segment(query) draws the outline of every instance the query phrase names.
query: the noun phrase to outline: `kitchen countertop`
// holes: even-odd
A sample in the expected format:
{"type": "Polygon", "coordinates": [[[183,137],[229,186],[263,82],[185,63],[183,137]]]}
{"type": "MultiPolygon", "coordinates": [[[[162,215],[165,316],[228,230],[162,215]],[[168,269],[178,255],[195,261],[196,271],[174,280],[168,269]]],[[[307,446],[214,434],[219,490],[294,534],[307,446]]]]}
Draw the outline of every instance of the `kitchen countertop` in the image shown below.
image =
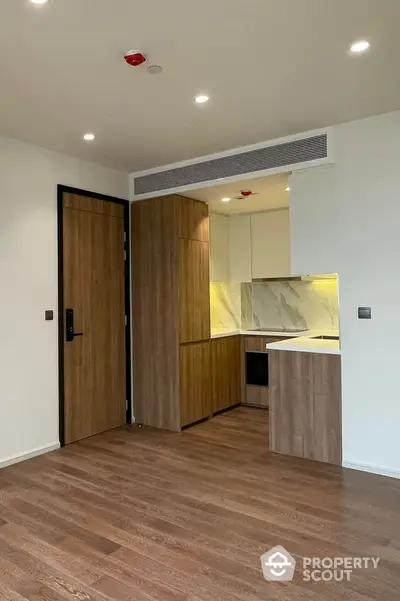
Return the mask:
{"type": "Polygon", "coordinates": [[[297,332],[290,332],[286,331],[280,332],[273,331],[247,330],[242,330],[238,329],[234,330],[224,329],[212,329],[211,338],[219,338],[229,336],[241,335],[258,336],[288,337],[295,337],[308,335],[309,331],[297,332]]]}
{"type": "Polygon", "coordinates": [[[326,335],[339,335],[338,330],[311,330],[304,332],[285,332],[250,330],[243,330],[213,329],[211,336],[212,339],[238,335],[261,336],[270,336],[282,338],[286,337],[289,339],[278,342],[271,343],[267,345],[267,350],[277,350],[302,352],[333,354],[341,354],[340,345],[340,341],[315,339],[313,336],[326,335]]]}
{"type": "Polygon", "coordinates": [[[304,335],[285,341],[272,343],[267,345],[267,350],[275,350],[303,352],[341,355],[340,341],[336,340],[316,339],[311,336],[328,335],[338,335],[338,332],[314,330],[304,335]]]}
{"type": "Polygon", "coordinates": [[[242,331],[238,329],[234,330],[226,329],[220,328],[222,329],[212,329],[211,332],[211,339],[220,338],[230,336],[240,335],[242,331]]]}

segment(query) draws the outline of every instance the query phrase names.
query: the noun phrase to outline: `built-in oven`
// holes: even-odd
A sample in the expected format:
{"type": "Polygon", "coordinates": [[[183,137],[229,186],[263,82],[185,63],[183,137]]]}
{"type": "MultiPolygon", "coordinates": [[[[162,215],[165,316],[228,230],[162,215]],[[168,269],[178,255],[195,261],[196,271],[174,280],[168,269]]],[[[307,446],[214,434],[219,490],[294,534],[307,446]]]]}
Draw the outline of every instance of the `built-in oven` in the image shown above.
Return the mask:
{"type": "Polygon", "coordinates": [[[269,371],[269,356],[266,344],[275,340],[270,337],[254,336],[245,337],[243,345],[244,347],[243,368],[242,372],[244,381],[243,394],[243,403],[251,406],[260,407],[269,407],[269,386],[270,382],[269,371]]]}
{"type": "Polygon", "coordinates": [[[268,352],[254,352],[248,351],[245,353],[246,357],[246,385],[252,386],[265,387],[269,387],[269,375],[268,356],[268,352]]]}

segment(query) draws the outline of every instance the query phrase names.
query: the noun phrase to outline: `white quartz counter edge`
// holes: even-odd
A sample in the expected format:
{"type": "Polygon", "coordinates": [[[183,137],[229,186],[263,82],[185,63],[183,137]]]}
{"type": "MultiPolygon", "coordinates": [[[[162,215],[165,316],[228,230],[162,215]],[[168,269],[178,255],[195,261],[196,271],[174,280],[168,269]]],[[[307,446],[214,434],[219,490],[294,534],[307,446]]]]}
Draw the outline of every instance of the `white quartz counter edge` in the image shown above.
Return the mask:
{"type": "Polygon", "coordinates": [[[286,337],[290,338],[291,337],[307,336],[311,333],[308,331],[299,333],[279,332],[274,331],[244,330],[222,330],[213,330],[211,334],[212,339],[225,337],[238,335],[261,336],[269,336],[282,338],[286,337]]]}
{"type": "Polygon", "coordinates": [[[225,337],[232,336],[240,335],[242,331],[238,330],[227,331],[219,330],[213,330],[211,334],[211,339],[221,338],[225,337]]]}
{"type": "Polygon", "coordinates": [[[223,330],[213,330],[211,337],[212,339],[223,338],[223,337],[239,335],[261,336],[288,337],[287,341],[274,342],[267,345],[267,350],[278,350],[300,352],[332,354],[341,354],[340,345],[339,341],[331,340],[320,340],[311,337],[323,334],[328,335],[338,335],[338,331],[318,330],[312,330],[305,332],[298,333],[282,332],[277,332],[242,330],[238,330],[229,331],[223,330]]]}
{"type": "Polygon", "coordinates": [[[291,340],[272,343],[267,345],[267,350],[276,350],[313,353],[332,354],[340,355],[341,353],[339,341],[333,340],[323,340],[310,338],[310,337],[303,336],[291,340]]]}

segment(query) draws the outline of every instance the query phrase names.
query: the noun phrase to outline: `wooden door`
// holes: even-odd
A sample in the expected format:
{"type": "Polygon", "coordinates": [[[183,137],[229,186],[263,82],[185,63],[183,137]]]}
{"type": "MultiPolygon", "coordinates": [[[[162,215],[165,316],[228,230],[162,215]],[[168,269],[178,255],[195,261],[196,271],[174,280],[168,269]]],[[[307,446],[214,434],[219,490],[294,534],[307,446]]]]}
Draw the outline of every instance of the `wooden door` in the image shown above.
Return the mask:
{"type": "Polygon", "coordinates": [[[211,373],[212,395],[212,408],[214,413],[240,403],[240,357],[239,336],[222,338],[211,340],[211,373]]]}
{"type": "Polygon", "coordinates": [[[63,193],[63,267],[64,289],[64,440],[67,444],[122,425],[126,422],[125,325],[124,276],[124,229],[123,206],[104,201],[77,195],[63,193]],[[73,310],[73,332],[78,335],[67,341],[66,310],[73,310]]]}
{"type": "Polygon", "coordinates": [[[181,411],[181,425],[185,426],[205,418],[212,414],[210,387],[210,346],[209,341],[195,344],[181,345],[180,350],[180,389],[181,411]]]}
{"type": "Polygon", "coordinates": [[[180,342],[185,343],[206,340],[210,339],[210,300],[209,277],[209,243],[200,241],[185,239],[180,239],[180,283],[179,294],[180,316],[180,342]]]}

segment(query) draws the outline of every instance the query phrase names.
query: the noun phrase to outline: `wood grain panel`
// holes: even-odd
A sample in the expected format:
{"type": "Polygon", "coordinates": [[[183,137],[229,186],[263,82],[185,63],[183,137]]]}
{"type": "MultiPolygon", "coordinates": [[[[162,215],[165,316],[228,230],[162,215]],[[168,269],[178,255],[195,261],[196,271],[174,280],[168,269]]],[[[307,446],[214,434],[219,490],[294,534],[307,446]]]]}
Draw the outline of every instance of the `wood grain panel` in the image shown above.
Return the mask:
{"type": "Polygon", "coordinates": [[[212,396],[212,411],[217,412],[240,403],[240,345],[239,336],[233,336],[224,338],[214,339],[210,341],[211,349],[211,374],[212,396]]]}
{"type": "Polygon", "coordinates": [[[174,430],[180,430],[179,383],[179,238],[179,211],[176,197],[171,196],[132,203],[132,282],[133,320],[133,392],[135,415],[138,423],[174,430]]]}
{"type": "Polygon", "coordinates": [[[209,228],[208,205],[202,202],[181,196],[178,196],[179,207],[180,235],[181,238],[209,242],[209,228]]]}
{"type": "Polygon", "coordinates": [[[123,205],[102,200],[96,198],[88,197],[70,193],[65,193],[63,199],[64,208],[72,208],[99,214],[122,218],[124,217],[124,209],[123,205]]]}
{"type": "Polygon", "coordinates": [[[90,294],[91,268],[90,261],[82,261],[81,256],[89,254],[91,241],[87,235],[86,228],[87,222],[92,216],[77,210],[64,208],[63,215],[64,283],[64,307],[74,309],[74,330],[85,335],[67,344],[64,336],[64,439],[66,444],[90,436],[92,432],[91,419],[94,401],[91,391],[93,376],[90,360],[90,354],[91,344],[89,336],[90,315],[85,309],[85,303],[90,294]]]}
{"type": "Polygon", "coordinates": [[[95,400],[92,414],[93,434],[123,425],[126,421],[125,325],[124,270],[124,226],[123,219],[115,218],[105,215],[95,215],[91,222],[92,232],[91,309],[91,348],[94,378],[93,392],[95,400]]]}
{"type": "Polygon", "coordinates": [[[184,426],[194,423],[212,414],[212,409],[210,379],[210,342],[203,342],[194,344],[181,345],[180,350],[180,389],[181,411],[181,425],[184,426]]]}
{"type": "Polygon", "coordinates": [[[246,357],[245,355],[246,339],[244,336],[240,336],[240,385],[241,403],[244,404],[246,403],[246,357]]]}
{"type": "Polygon", "coordinates": [[[63,208],[64,284],[64,308],[74,309],[74,330],[84,334],[70,342],[64,341],[64,399],[65,443],[69,443],[124,424],[126,419],[125,332],[124,271],[124,220],[107,215],[71,208],[63,208]]]}
{"type": "Polygon", "coordinates": [[[303,456],[303,405],[307,405],[307,399],[310,395],[311,373],[311,353],[296,353],[281,351],[269,351],[270,412],[270,450],[288,455],[303,456]]]}
{"type": "Polygon", "coordinates": [[[209,243],[195,240],[180,239],[180,275],[179,298],[180,324],[180,342],[185,343],[210,339],[210,300],[209,277],[209,243]]]}
{"type": "Polygon", "coordinates": [[[272,343],[277,342],[284,340],[289,340],[288,336],[283,338],[282,337],[260,336],[244,336],[245,346],[245,351],[262,352],[268,352],[267,345],[272,343]]]}
{"type": "Polygon", "coordinates": [[[245,398],[242,404],[254,407],[267,408],[269,407],[269,388],[260,386],[250,385],[246,385],[245,390],[245,398]]]}
{"type": "Polygon", "coordinates": [[[341,356],[335,355],[313,354],[312,370],[313,378],[313,403],[311,412],[312,418],[312,426],[314,434],[314,445],[305,445],[304,457],[337,464],[342,464],[342,406],[341,401],[342,397],[341,382],[341,356]]]}
{"type": "Polygon", "coordinates": [[[336,355],[282,351],[269,351],[270,381],[270,449],[275,452],[337,464],[341,464],[342,456],[341,391],[341,357],[336,355]]]}

